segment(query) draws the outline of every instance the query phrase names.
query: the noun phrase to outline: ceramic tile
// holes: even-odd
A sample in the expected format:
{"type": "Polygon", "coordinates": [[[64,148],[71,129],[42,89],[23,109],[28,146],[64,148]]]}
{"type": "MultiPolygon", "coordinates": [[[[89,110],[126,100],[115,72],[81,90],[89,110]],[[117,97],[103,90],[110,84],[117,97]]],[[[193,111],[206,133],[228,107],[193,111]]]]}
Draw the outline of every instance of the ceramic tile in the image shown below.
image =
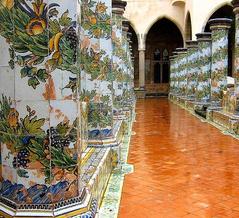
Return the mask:
{"type": "MultiPolygon", "coordinates": [[[[4,66],[6,67],[0,66],[1,71],[0,72],[0,81],[5,81],[1,84],[0,89],[0,93],[1,97],[2,95],[10,97],[12,99],[16,98],[15,97],[15,71],[13,68],[12,70],[10,66],[4,66]]],[[[0,43],[1,45],[1,41],[0,43]]],[[[0,50],[1,52],[1,48],[0,50]]]]}

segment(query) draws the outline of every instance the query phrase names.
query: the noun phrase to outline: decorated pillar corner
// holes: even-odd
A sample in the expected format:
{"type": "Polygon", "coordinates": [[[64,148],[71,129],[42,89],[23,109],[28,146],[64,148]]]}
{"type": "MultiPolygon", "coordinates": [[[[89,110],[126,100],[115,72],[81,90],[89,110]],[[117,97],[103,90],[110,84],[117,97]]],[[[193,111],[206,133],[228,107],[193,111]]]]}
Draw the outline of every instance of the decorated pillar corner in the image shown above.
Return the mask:
{"type": "Polygon", "coordinates": [[[134,85],[133,83],[134,79],[134,75],[133,73],[131,60],[132,50],[130,43],[130,39],[132,35],[132,34],[128,32],[129,28],[129,21],[125,20],[124,22],[123,20],[123,35],[124,55],[124,73],[123,90],[124,88],[123,95],[123,99],[124,103],[123,104],[123,108],[125,116],[125,118],[130,120],[134,107],[134,85]]]}
{"type": "Polygon", "coordinates": [[[170,95],[175,95],[176,93],[176,57],[178,56],[174,55],[170,57],[170,95]]]}
{"type": "Polygon", "coordinates": [[[112,17],[112,41],[113,49],[112,66],[112,70],[113,100],[113,110],[114,116],[118,119],[122,115],[123,103],[123,92],[124,68],[124,51],[122,46],[123,42],[123,15],[126,4],[126,2],[117,0],[112,2],[113,6],[112,17]]]}
{"type": "Polygon", "coordinates": [[[196,101],[202,103],[207,103],[210,101],[211,87],[210,78],[211,74],[211,70],[212,46],[211,33],[200,33],[195,36],[197,36],[198,46],[198,76],[196,94],[196,101]]]}
{"type": "Polygon", "coordinates": [[[80,8],[78,1],[71,3],[65,0],[56,1],[52,0],[41,0],[23,1],[1,1],[0,6],[1,28],[0,37],[0,53],[4,54],[1,59],[0,69],[0,103],[0,115],[1,119],[0,130],[2,168],[1,203],[1,210],[4,215],[19,216],[52,217],[56,210],[59,216],[64,213],[67,218],[73,211],[81,209],[86,193],[84,187],[80,186],[80,167],[81,151],[80,147],[81,135],[79,120],[80,108],[79,90],[80,82],[79,42],[80,8]],[[67,212],[61,207],[65,206],[69,207],[75,204],[79,205],[67,212]]]}
{"type": "Polygon", "coordinates": [[[190,100],[195,100],[196,96],[197,83],[198,73],[198,42],[196,41],[187,41],[186,44],[188,49],[187,62],[188,60],[187,73],[187,99],[190,100]]]}
{"type": "Polygon", "coordinates": [[[89,107],[88,118],[89,141],[88,142],[90,146],[95,146],[104,147],[105,140],[113,137],[113,110],[112,87],[111,71],[112,63],[111,25],[111,19],[112,17],[111,12],[112,8],[111,1],[107,0],[103,1],[85,1],[81,1],[82,6],[81,10],[82,14],[81,19],[81,44],[80,48],[81,74],[81,88],[80,95],[82,100],[88,102],[89,107]]]}
{"type": "Polygon", "coordinates": [[[179,93],[179,88],[178,83],[179,85],[178,76],[178,71],[179,61],[178,52],[174,51],[173,53],[174,57],[173,68],[173,82],[174,80],[173,87],[173,95],[178,95],[179,93]]]}
{"type": "Polygon", "coordinates": [[[226,19],[222,18],[223,19],[213,19],[209,21],[210,28],[212,31],[212,55],[211,78],[211,102],[212,106],[221,107],[222,105],[223,91],[226,91],[227,87],[227,82],[228,60],[228,34],[230,26],[232,21],[230,19],[226,19]]]}
{"type": "Polygon", "coordinates": [[[237,0],[233,0],[232,3],[234,10],[233,9],[235,16],[235,22],[236,22],[235,26],[236,30],[235,39],[235,60],[234,64],[235,68],[234,68],[235,70],[234,75],[233,73],[235,80],[235,101],[234,99],[235,105],[235,111],[236,115],[239,115],[239,1],[237,0]]]}
{"type": "Polygon", "coordinates": [[[177,48],[176,50],[178,54],[178,66],[177,71],[178,77],[178,81],[179,95],[183,97],[187,96],[186,95],[187,79],[187,49],[185,48],[177,48]]]}

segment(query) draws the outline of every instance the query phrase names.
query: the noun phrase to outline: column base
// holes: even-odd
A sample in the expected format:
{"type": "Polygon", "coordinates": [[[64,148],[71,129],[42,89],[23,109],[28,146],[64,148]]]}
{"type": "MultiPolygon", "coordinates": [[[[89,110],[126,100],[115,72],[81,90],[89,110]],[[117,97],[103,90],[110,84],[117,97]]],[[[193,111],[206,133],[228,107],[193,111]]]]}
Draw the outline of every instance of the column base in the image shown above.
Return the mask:
{"type": "Polygon", "coordinates": [[[237,115],[227,113],[222,111],[222,108],[209,108],[208,112],[207,113],[207,119],[210,121],[215,123],[220,126],[224,129],[229,131],[231,133],[237,135],[239,135],[239,116],[237,115]]]}
{"type": "Polygon", "coordinates": [[[57,208],[56,205],[49,205],[49,209],[43,209],[45,205],[32,205],[28,207],[27,208],[27,205],[22,206],[25,208],[20,208],[16,209],[12,208],[7,202],[4,202],[4,199],[1,199],[0,208],[0,216],[2,216],[5,218],[16,218],[35,217],[39,217],[50,218],[54,217],[59,218],[71,218],[76,216],[88,214],[94,217],[97,211],[97,202],[88,191],[85,191],[81,197],[73,199],[68,200],[70,201],[61,202],[57,205],[59,206],[57,208]],[[55,206],[55,209],[50,209],[50,208],[55,206]]]}
{"type": "Polygon", "coordinates": [[[135,94],[137,99],[145,99],[146,95],[146,90],[143,88],[139,88],[141,89],[135,89],[135,94]]]}

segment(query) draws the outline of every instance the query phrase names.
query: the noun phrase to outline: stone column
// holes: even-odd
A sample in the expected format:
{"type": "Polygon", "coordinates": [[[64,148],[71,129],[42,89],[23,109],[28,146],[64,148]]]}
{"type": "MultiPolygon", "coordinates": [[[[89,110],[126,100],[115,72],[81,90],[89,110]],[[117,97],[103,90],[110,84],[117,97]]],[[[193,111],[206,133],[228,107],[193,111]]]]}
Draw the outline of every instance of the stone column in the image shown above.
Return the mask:
{"type": "Polygon", "coordinates": [[[198,46],[199,51],[198,52],[198,68],[199,70],[198,74],[198,78],[196,94],[196,101],[200,102],[205,103],[210,101],[211,85],[210,82],[211,68],[211,64],[212,50],[211,45],[212,47],[211,33],[200,33],[195,36],[197,36],[198,46]]]}
{"type": "Polygon", "coordinates": [[[186,45],[188,49],[187,62],[188,60],[187,73],[187,99],[190,100],[194,100],[195,98],[196,89],[197,85],[197,80],[198,68],[197,64],[198,54],[198,42],[196,41],[188,41],[187,40],[186,45]]]}
{"type": "Polygon", "coordinates": [[[234,6],[235,20],[236,24],[235,25],[236,29],[235,42],[235,54],[234,61],[235,59],[234,65],[235,73],[234,71],[235,83],[235,89],[236,105],[236,109],[235,109],[237,114],[239,115],[239,0],[233,0],[232,2],[233,8],[234,6]]]}
{"type": "Polygon", "coordinates": [[[145,89],[145,49],[139,49],[139,88],[144,89],[145,89]]]}
{"type": "Polygon", "coordinates": [[[211,79],[211,100],[212,106],[217,106],[215,107],[221,106],[222,101],[223,93],[227,88],[227,82],[228,60],[228,34],[230,26],[232,21],[229,19],[219,18],[221,19],[213,19],[209,21],[210,28],[212,31],[212,58],[211,79]]]}

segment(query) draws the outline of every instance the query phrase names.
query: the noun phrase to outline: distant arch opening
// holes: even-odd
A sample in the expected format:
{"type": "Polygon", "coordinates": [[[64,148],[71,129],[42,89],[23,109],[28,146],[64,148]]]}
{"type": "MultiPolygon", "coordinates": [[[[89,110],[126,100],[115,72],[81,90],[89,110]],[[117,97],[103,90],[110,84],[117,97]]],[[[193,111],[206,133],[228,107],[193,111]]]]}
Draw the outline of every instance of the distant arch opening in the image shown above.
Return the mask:
{"type": "Polygon", "coordinates": [[[173,51],[178,47],[183,47],[183,37],[179,29],[173,22],[166,18],[162,18],[153,25],[149,31],[147,35],[146,42],[145,65],[145,69],[146,89],[148,95],[154,94],[155,95],[167,95],[169,88],[169,77],[170,73],[169,62],[169,56],[171,56],[173,51]]]}
{"type": "MultiPolygon", "coordinates": [[[[209,19],[208,21],[211,19],[220,18],[227,18],[232,19],[232,25],[229,31],[229,37],[228,54],[228,76],[233,76],[234,60],[233,60],[235,49],[235,16],[233,12],[233,7],[229,5],[224,5],[213,13],[209,19]]],[[[204,30],[206,32],[211,32],[208,22],[207,21],[207,23],[204,30]]]]}
{"type": "Polygon", "coordinates": [[[188,12],[186,18],[185,34],[185,39],[188,40],[192,40],[192,28],[191,17],[190,12],[188,12]]]}

